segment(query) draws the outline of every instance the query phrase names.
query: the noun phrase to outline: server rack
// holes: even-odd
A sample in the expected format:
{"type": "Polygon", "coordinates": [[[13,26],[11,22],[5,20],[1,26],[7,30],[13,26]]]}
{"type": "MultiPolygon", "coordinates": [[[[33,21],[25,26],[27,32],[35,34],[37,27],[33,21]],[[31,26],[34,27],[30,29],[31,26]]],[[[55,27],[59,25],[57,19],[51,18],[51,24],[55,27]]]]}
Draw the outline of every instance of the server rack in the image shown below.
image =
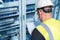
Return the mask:
{"type": "Polygon", "coordinates": [[[19,28],[20,28],[19,25],[19,8],[18,1],[17,1],[12,0],[14,1],[10,0],[6,1],[8,0],[3,0],[3,3],[1,4],[2,6],[0,8],[0,40],[14,40],[14,38],[17,38],[15,40],[19,40],[19,34],[20,36],[19,31],[20,33],[19,28]]]}

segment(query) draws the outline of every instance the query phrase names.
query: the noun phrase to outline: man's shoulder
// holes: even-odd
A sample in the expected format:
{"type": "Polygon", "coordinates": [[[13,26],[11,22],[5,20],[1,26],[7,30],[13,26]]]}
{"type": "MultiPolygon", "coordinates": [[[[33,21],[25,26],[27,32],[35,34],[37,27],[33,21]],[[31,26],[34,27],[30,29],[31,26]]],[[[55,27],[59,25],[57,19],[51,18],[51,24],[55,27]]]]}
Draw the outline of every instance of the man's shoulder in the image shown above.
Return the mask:
{"type": "Polygon", "coordinates": [[[51,18],[51,19],[44,22],[45,24],[50,25],[60,24],[60,21],[53,18],[51,18]]]}
{"type": "Polygon", "coordinates": [[[60,24],[60,20],[55,20],[55,23],[60,24]]]}

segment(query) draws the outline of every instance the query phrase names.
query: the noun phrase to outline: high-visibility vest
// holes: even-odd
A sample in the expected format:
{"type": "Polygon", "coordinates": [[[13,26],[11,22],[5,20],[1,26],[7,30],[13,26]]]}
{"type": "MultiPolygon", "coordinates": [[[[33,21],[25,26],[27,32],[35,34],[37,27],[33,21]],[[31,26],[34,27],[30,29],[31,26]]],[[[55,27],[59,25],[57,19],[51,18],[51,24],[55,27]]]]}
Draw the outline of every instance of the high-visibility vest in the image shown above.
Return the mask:
{"type": "Polygon", "coordinates": [[[44,36],[46,40],[60,40],[60,21],[54,20],[56,19],[50,18],[52,19],[47,20],[42,23],[42,25],[39,25],[36,27],[39,32],[44,36]]]}

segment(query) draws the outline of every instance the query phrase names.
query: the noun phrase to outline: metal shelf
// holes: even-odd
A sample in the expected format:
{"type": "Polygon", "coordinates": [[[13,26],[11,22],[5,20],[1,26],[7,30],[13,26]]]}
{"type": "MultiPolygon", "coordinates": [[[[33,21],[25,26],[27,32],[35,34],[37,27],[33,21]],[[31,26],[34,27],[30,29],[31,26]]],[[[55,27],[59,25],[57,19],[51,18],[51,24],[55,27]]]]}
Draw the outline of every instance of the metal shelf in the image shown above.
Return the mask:
{"type": "Polygon", "coordinates": [[[14,18],[9,18],[11,19],[6,19],[0,20],[0,26],[4,25],[8,25],[9,24],[14,23],[14,18]]]}
{"type": "Polygon", "coordinates": [[[14,26],[10,28],[1,29],[0,31],[4,31],[9,30],[16,28],[19,28],[19,26],[14,26]]]}
{"type": "Polygon", "coordinates": [[[18,12],[18,7],[10,7],[8,8],[0,8],[0,14],[3,13],[8,12],[12,12],[10,11],[14,12],[14,11],[18,12]]]}
{"type": "Polygon", "coordinates": [[[31,11],[25,13],[29,14],[35,13],[35,10],[31,11]]]}
{"type": "Polygon", "coordinates": [[[19,16],[19,14],[13,14],[13,15],[1,16],[0,19],[5,18],[14,17],[15,16],[19,16]]]}
{"type": "Polygon", "coordinates": [[[9,36],[14,36],[16,34],[20,33],[18,31],[19,29],[16,28],[15,30],[12,30],[7,32],[7,31],[2,31],[3,33],[0,33],[1,35],[0,37],[2,40],[3,38],[8,38],[9,36]],[[4,33],[5,33],[5,34],[4,33]]]}
{"type": "Polygon", "coordinates": [[[2,0],[4,3],[16,1],[19,1],[17,0],[2,0]]]}
{"type": "Polygon", "coordinates": [[[2,5],[0,8],[4,8],[13,7],[18,6],[18,1],[14,1],[12,2],[4,3],[0,4],[2,5]]]}
{"type": "Polygon", "coordinates": [[[26,12],[32,11],[35,10],[35,4],[30,4],[26,5],[26,12]]]}
{"type": "Polygon", "coordinates": [[[3,29],[9,28],[15,26],[19,25],[19,22],[17,20],[14,24],[6,25],[5,25],[2,27],[0,27],[0,30],[3,29]]]}

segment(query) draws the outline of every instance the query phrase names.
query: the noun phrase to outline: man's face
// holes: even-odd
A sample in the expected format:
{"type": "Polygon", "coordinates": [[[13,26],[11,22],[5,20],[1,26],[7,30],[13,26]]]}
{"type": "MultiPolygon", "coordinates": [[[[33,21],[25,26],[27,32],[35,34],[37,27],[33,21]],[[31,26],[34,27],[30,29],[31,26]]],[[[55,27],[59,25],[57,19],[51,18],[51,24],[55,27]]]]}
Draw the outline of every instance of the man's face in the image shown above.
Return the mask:
{"type": "Polygon", "coordinates": [[[51,18],[52,8],[53,7],[43,7],[45,8],[40,8],[42,9],[38,10],[38,15],[41,21],[47,20],[47,19],[51,18]]]}

